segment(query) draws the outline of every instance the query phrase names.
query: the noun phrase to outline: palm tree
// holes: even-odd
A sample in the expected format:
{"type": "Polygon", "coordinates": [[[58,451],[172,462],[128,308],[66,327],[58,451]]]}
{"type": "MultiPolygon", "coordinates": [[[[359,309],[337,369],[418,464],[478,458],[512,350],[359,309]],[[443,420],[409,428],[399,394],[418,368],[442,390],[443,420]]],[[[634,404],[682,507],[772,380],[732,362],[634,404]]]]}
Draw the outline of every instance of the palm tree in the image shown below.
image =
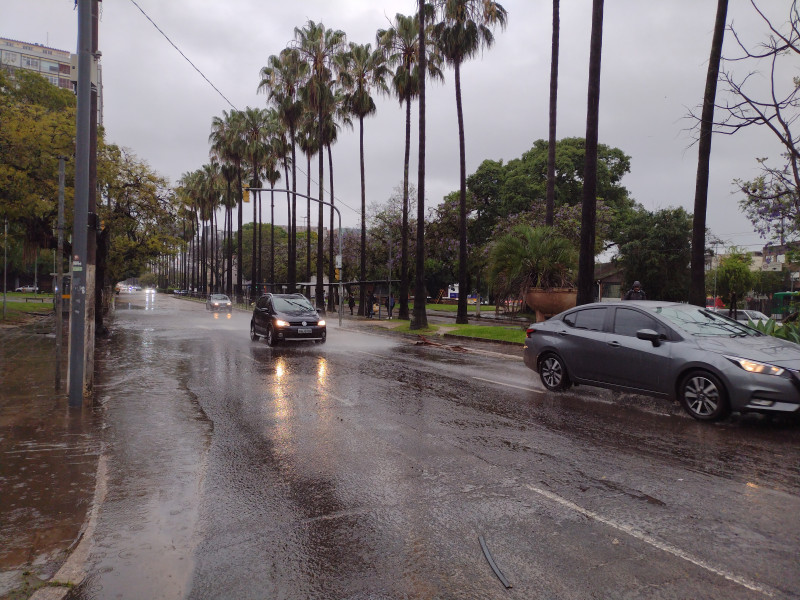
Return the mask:
{"type": "Polygon", "coordinates": [[[718,0],[717,10],[704,95],[698,153],[698,164],[694,208],[691,259],[690,303],[700,306],[705,306],[705,250],[706,218],[711,142],[714,119],[714,109],[716,92],[727,11],[728,0],[718,0]]]}
{"type": "MultiPolygon", "coordinates": [[[[274,188],[277,182],[281,178],[279,164],[286,159],[286,146],[284,132],[277,111],[273,109],[267,109],[267,127],[268,131],[267,150],[264,166],[264,177],[270,183],[270,187],[274,188]]],[[[270,197],[270,284],[274,287],[274,256],[275,252],[274,243],[274,190],[270,190],[270,197]]],[[[259,246],[259,273],[262,254],[259,246]]]]}
{"type": "Polygon", "coordinates": [[[309,64],[304,61],[298,48],[286,48],[277,55],[271,55],[268,60],[268,65],[262,68],[260,72],[262,79],[257,89],[267,91],[269,99],[277,109],[281,120],[288,130],[291,147],[292,185],[292,199],[289,217],[289,291],[294,293],[296,285],[296,129],[303,113],[303,104],[299,98],[301,87],[305,84],[309,71],[309,64]]]}
{"type": "Polygon", "coordinates": [[[383,52],[372,49],[371,44],[362,45],[350,42],[348,54],[343,55],[342,81],[346,90],[346,103],[349,111],[358,118],[359,126],[361,194],[361,243],[359,279],[362,283],[359,287],[360,298],[359,307],[359,315],[363,315],[366,302],[365,295],[366,289],[363,283],[366,279],[366,209],[364,135],[364,118],[376,112],[376,106],[371,94],[373,87],[381,92],[389,92],[385,80],[388,70],[383,52]]]}
{"type": "MultiPolygon", "coordinates": [[[[419,21],[418,16],[407,16],[398,13],[391,28],[377,31],[377,40],[387,57],[388,64],[395,67],[392,77],[392,89],[401,104],[405,103],[406,114],[405,133],[405,146],[403,176],[403,196],[401,242],[401,265],[398,319],[409,319],[408,303],[409,287],[408,266],[409,220],[409,175],[411,124],[411,101],[418,96],[419,86],[418,63],[419,21]]],[[[431,79],[444,79],[441,67],[441,55],[436,52],[432,40],[428,49],[427,74],[431,79]]]]}
{"type": "MultiPolygon", "coordinates": [[[[295,28],[295,45],[309,66],[310,74],[303,91],[305,101],[310,108],[316,112],[317,119],[319,148],[318,159],[318,182],[319,188],[318,199],[322,200],[324,193],[323,182],[324,178],[322,145],[325,108],[331,106],[330,97],[332,93],[331,89],[334,78],[333,69],[336,55],[343,50],[346,39],[344,31],[327,29],[323,24],[309,20],[304,28],[295,28]]],[[[323,281],[324,269],[323,205],[320,201],[319,208],[317,251],[317,260],[316,305],[322,307],[324,303],[323,281]]]]}
{"type": "MultiPolygon", "coordinates": [[[[244,154],[251,168],[251,187],[261,187],[260,175],[268,152],[267,139],[269,134],[268,123],[268,110],[248,107],[244,111],[242,116],[243,120],[244,154]]],[[[258,257],[261,240],[261,221],[260,216],[257,212],[261,204],[261,191],[254,193],[253,202],[253,240],[251,258],[251,282],[253,286],[261,280],[258,257]]]]}
{"type": "Polygon", "coordinates": [[[585,155],[580,244],[577,305],[586,304],[593,300],[596,207],[597,169],[597,153],[599,118],[600,75],[601,65],[603,14],[604,0],[593,0],[592,26],[590,44],[590,52],[585,155]]]}
{"type": "Polygon", "coordinates": [[[235,294],[241,298],[242,293],[242,249],[243,200],[242,179],[242,165],[244,158],[244,152],[241,135],[241,113],[235,110],[230,112],[223,111],[223,117],[213,117],[212,122],[212,131],[209,137],[211,145],[211,155],[222,161],[229,162],[233,167],[236,174],[238,213],[237,251],[237,281],[235,294]]]}
{"type": "Polygon", "coordinates": [[[555,155],[556,139],[558,72],[560,23],[559,0],[553,0],[553,14],[551,56],[550,89],[549,116],[549,134],[546,193],[546,208],[545,225],[553,226],[555,195],[555,155]]]}
{"type": "Polygon", "coordinates": [[[442,21],[434,26],[434,35],[437,46],[447,62],[454,67],[457,116],[458,122],[460,170],[459,257],[459,297],[456,323],[467,324],[467,227],[465,142],[461,90],[461,64],[478,53],[481,48],[492,46],[494,39],[491,28],[497,25],[504,29],[507,18],[507,12],[500,4],[491,0],[446,0],[442,7],[442,21]]]}

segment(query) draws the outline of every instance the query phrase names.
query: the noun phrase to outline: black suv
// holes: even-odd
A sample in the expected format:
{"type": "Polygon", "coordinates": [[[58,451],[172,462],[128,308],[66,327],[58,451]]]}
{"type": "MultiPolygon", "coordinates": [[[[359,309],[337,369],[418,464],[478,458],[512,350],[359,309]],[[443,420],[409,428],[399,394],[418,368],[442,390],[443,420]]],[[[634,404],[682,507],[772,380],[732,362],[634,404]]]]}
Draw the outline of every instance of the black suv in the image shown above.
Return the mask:
{"type": "Polygon", "coordinates": [[[253,341],[257,341],[261,336],[265,337],[268,345],[273,346],[281,342],[298,341],[314,341],[318,343],[324,343],[326,339],[326,323],[319,315],[307,298],[301,294],[265,294],[256,301],[250,327],[250,336],[253,341]]]}

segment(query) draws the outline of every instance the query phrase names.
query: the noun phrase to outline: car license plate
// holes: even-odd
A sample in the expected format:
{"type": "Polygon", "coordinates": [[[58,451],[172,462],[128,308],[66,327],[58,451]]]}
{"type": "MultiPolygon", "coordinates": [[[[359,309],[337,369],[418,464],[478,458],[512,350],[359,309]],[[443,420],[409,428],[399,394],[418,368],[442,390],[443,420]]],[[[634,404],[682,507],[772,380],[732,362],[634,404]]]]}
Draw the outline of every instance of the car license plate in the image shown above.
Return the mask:
{"type": "Polygon", "coordinates": [[[310,328],[299,328],[298,331],[298,333],[303,334],[310,334],[312,333],[312,329],[310,328]]]}

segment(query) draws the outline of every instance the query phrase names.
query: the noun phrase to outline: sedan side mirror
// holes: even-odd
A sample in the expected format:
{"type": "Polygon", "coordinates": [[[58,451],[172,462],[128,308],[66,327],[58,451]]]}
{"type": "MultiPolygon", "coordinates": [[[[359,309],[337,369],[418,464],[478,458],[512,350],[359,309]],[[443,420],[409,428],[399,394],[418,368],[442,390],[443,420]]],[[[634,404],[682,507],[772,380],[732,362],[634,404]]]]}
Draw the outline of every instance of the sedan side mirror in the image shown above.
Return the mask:
{"type": "Polygon", "coordinates": [[[651,341],[654,347],[658,347],[663,336],[655,331],[650,329],[642,329],[637,331],[636,336],[639,339],[651,341]]]}

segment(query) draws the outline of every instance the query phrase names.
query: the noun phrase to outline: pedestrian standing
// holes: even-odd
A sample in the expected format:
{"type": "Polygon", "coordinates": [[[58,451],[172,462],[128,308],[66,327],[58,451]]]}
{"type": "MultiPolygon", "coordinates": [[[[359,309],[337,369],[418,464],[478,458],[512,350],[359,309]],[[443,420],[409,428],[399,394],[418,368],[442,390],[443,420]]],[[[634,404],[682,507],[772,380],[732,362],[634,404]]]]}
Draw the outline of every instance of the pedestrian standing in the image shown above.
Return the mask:
{"type": "Polygon", "coordinates": [[[623,299],[626,300],[646,300],[646,295],[644,291],[641,286],[641,284],[638,280],[634,282],[632,288],[626,293],[623,299]]]}
{"type": "Polygon", "coordinates": [[[393,313],[393,309],[395,305],[395,299],[392,291],[387,299],[387,306],[388,318],[391,319],[393,313]]]}
{"type": "Polygon", "coordinates": [[[355,301],[354,297],[351,293],[348,300],[349,309],[350,307],[351,317],[354,313],[352,312],[354,311],[355,301]]]}

